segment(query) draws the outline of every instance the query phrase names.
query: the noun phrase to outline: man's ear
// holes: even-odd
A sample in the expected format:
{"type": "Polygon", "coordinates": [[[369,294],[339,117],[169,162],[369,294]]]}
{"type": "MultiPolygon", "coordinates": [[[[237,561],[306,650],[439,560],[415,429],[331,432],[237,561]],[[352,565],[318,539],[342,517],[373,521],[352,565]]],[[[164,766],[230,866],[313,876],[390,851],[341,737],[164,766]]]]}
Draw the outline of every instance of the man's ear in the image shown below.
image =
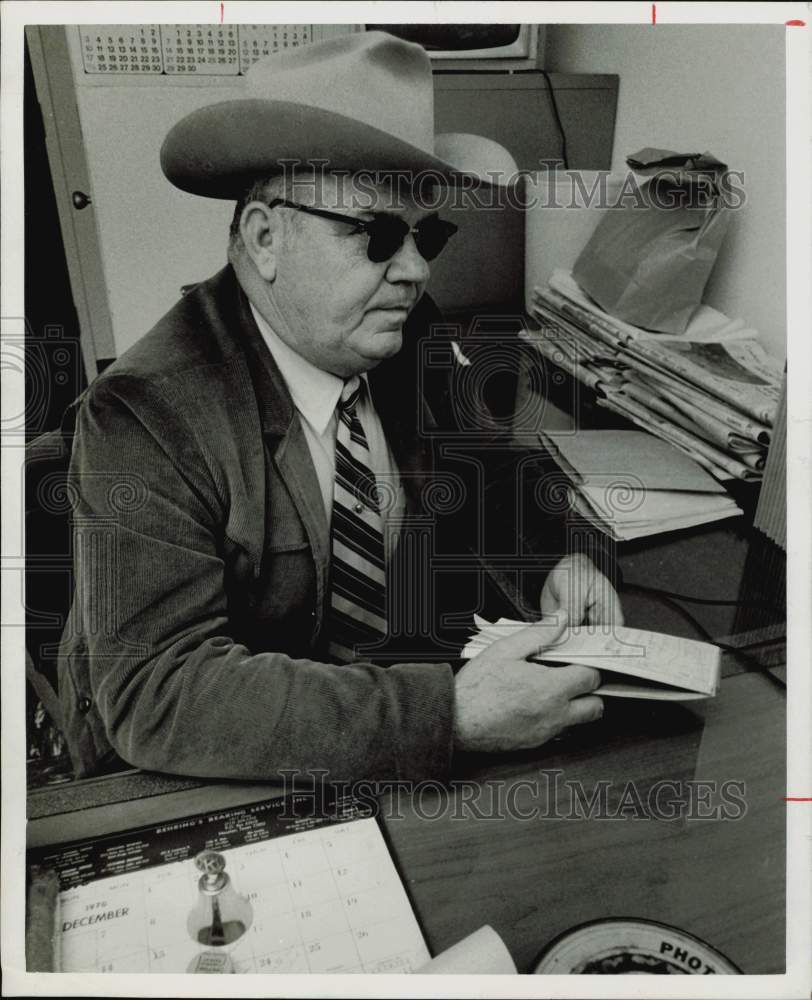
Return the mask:
{"type": "Polygon", "coordinates": [[[240,231],[245,248],[260,275],[268,282],[272,282],[276,277],[278,257],[281,248],[282,222],[280,214],[274,212],[265,203],[258,201],[251,201],[243,210],[240,221],[240,231]]]}

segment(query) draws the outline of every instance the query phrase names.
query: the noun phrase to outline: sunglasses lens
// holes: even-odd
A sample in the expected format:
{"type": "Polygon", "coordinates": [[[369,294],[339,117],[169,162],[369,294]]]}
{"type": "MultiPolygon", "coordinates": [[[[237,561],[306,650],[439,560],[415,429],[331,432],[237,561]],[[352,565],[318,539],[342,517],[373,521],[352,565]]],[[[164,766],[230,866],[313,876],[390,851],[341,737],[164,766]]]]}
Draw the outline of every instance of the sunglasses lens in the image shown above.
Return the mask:
{"type": "MultiPolygon", "coordinates": [[[[370,261],[377,263],[389,260],[398,252],[410,230],[408,224],[401,218],[390,216],[382,216],[367,224],[367,232],[369,236],[367,255],[370,261]]],[[[417,250],[425,260],[430,261],[436,258],[443,249],[452,235],[457,231],[457,227],[453,224],[436,217],[430,217],[417,224],[415,236],[417,250]]]]}
{"type": "Polygon", "coordinates": [[[417,224],[416,245],[418,250],[425,260],[430,261],[436,258],[444,248],[450,238],[458,229],[455,225],[439,218],[434,217],[417,224]]]}
{"type": "Polygon", "coordinates": [[[369,238],[367,253],[368,259],[373,262],[378,263],[388,260],[395,255],[402,245],[409,230],[408,224],[402,219],[391,216],[382,216],[367,224],[367,231],[369,238]]]}

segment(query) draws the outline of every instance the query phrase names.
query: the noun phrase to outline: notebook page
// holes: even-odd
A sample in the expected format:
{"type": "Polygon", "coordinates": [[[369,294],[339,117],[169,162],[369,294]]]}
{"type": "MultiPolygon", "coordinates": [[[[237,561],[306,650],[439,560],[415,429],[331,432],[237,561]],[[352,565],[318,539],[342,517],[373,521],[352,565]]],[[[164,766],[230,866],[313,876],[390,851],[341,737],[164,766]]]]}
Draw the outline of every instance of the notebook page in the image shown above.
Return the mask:
{"type": "MultiPolygon", "coordinates": [[[[584,664],[608,672],[615,672],[660,682],[709,695],[715,694],[718,688],[720,669],[720,654],[718,648],[710,644],[671,635],[618,626],[607,633],[599,626],[571,628],[558,643],[545,650],[539,659],[543,662],[584,664]]],[[[462,655],[468,657],[475,655],[496,639],[512,633],[528,624],[502,619],[493,625],[476,616],[482,630],[467,644],[462,655]]]]}

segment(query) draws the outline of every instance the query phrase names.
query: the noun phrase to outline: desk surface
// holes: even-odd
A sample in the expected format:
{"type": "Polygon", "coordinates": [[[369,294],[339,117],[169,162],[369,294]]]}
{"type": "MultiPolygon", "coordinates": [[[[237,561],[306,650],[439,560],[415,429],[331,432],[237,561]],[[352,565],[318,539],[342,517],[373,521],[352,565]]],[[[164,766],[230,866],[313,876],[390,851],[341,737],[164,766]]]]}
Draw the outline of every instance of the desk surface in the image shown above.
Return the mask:
{"type": "Polygon", "coordinates": [[[784,967],[784,804],[783,696],[765,677],[748,674],[726,677],[718,698],[701,708],[618,706],[589,731],[575,732],[543,754],[501,764],[472,761],[466,775],[484,782],[482,803],[501,781],[517,788],[514,813],[540,808],[540,817],[559,814],[562,818],[424,821],[409,810],[403,821],[389,820],[388,827],[432,948],[440,949],[487,921],[503,936],[520,971],[529,971],[541,946],[577,923],[612,916],[642,917],[676,925],[713,944],[747,973],[780,972],[784,967]],[[739,819],[724,821],[681,816],[670,821],[644,817],[653,786],[668,779],[690,797],[691,782],[716,782],[716,791],[708,793],[708,801],[718,804],[722,782],[743,782],[746,811],[739,819]],[[602,783],[608,782],[606,818],[564,819],[573,806],[569,789],[578,782],[589,797],[602,783]],[[644,805],[624,809],[626,818],[616,818],[627,782],[632,782],[644,805]],[[560,770],[558,789],[548,796],[541,771],[560,770]]]}
{"type": "MultiPolygon", "coordinates": [[[[713,944],[748,974],[778,972],[784,969],[785,770],[783,693],[763,674],[726,672],[718,697],[710,702],[685,705],[614,702],[601,722],[578,729],[536,751],[504,758],[461,756],[453,789],[426,786],[419,795],[403,792],[382,797],[382,812],[393,849],[433,954],[488,922],[502,935],[520,971],[529,972],[542,945],[573,925],[608,916],[642,917],[676,925],[713,944]],[[691,817],[685,808],[672,820],[651,817],[657,782],[675,782],[662,792],[661,808],[678,801],[693,802],[693,814],[722,806],[722,782],[741,782],[738,806],[728,788],[727,809],[743,814],[727,821],[691,817]],[[565,818],[574,810],[576,782],[588,798],[604,786],[603,817],[565,818]],[[697,782],[717,783],[704,792],[697,782]],[[637,798],[625,789],[633,781],[637,798]],[[503,817],[493,814],[501,801],[503,817]]],[[[31,798],[41,817],[28,823],[30,846],[69,840],[257,800],[275,794],[274,786],[222,783],[175,789],[169,780],[144,776],[139,800],[66,812],[61,789],[41,790],[31,798]],[[47,816],[49,796],[59,811],[47,816]]],[[[85,783],[86,801],[108,802],[116,785],[133,780],[125,775],[85,783]]]]}

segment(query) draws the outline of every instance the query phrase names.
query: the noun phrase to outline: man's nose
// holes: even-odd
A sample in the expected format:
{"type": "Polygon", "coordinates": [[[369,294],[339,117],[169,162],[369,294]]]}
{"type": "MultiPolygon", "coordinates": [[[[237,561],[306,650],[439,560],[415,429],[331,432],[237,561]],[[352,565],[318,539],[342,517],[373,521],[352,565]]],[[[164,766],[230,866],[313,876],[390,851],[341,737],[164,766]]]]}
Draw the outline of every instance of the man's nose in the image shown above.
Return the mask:
{"type": "Polygon", "coordinates": [[[427,282],[430,276],[430,268],[428,263],[418,250],[413,235],[409,232],[401,246],[391,259],[386,274],[390,282],[403,281],[419,284],[427,282]]]}

